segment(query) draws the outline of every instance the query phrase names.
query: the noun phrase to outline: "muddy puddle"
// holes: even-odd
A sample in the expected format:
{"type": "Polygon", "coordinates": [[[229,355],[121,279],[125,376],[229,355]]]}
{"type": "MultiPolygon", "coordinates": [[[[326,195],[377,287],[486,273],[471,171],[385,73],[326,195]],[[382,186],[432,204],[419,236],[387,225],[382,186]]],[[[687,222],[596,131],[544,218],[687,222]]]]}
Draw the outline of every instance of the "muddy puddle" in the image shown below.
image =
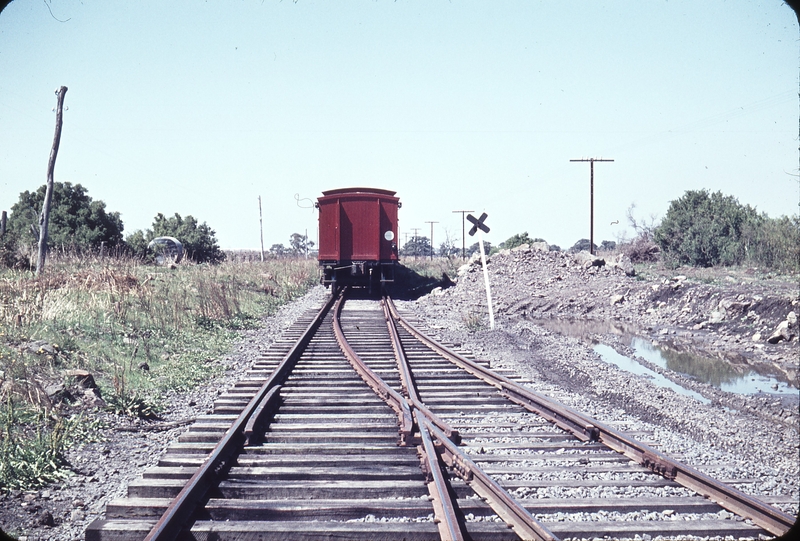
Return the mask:
{"type": "Polygon", "coordinates": [[[682,394],[693,397],[703,402],[709,402],[701,395],[679,385],[638,361],[637,357],[664,369],[683,374],[727,392],[742,394],[768,393],[773,394],[796,394],[799,390],[784,378],[783,374],[759,373],[740,356],[729,357],[716,357],[696,351],[677,348],[665,343],[657,343],[643,336],[638,330],[618,323],[589,320],[551,320],[530,320],[536,324],[557,333],[579,339],[592,347],[604,361],[614,364],[624,370],[651,378],[654,384],[670,388],[682,394]],[[598,335],[616,335],[623,344],[632,350],[633,356],[623,355],[598,340],[598,335]]]}

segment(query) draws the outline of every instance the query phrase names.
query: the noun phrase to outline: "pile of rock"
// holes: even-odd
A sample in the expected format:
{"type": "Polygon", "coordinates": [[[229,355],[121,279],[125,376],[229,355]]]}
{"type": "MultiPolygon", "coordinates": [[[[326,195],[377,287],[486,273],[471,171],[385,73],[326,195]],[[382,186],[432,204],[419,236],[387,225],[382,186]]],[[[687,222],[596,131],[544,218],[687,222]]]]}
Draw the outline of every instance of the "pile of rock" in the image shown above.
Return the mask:
{"type": "Polygon", "coordinates": [[[797,336],[797,326],[798,320],[795,311],[790,311],[787,316],[786,319],[779,323],[774,331],[766,341],[772,344],[776,344],[781,341],[784,340],[788,342],[797,336]]]}
{"type": "Polygon", "coordinates": [[[48,397],[53,404],[75,405],[79,403],[92,407],[105,407],[105,402],[101,396],[101,392],[92,374],[86,370],[78,369],[70,369],[62,372],[62,380],[46,386],[45,391],[48,397]]]}
{"type": "MultiPolygon", "coordinates": [[[[744,355],[752,362],[765,362],[778,367],[792,378],[796,373],[796,352],[798,337],[796,310],[800,302],[796,285],[790,282],[741,281],[720,272],[720,279],[712,280],[699,278],[693,268],[671,275],[668,269],[648,267],[644,276],[638,276],[629,258],[623,254],[597,256],[585,251],[574,253],[551,251],[545,241],[501,251],[487,259],[496,319],[519,318],[531,320],[552,319],[592,319],[623,322],[659,339],[666,334],[672,340],[707,351],[744,355]]],[[[487,313],[480,259],[478,254],[459,269],[456,287],[436,292],[442,306],[461,314],[464,320],[474,321],[487,313]]]]}

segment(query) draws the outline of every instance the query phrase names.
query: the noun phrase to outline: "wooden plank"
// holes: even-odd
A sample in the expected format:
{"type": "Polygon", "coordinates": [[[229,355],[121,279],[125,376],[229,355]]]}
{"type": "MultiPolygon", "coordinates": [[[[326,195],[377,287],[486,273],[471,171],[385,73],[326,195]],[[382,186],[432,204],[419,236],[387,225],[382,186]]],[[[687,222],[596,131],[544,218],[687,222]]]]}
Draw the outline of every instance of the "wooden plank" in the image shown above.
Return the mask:
{"type": "Polygon", "coordinates": [[[191,442],[182,443],[178,442],[169,446],[166,451],[167,454],[189,454],[208,455],[213,448],[213,445],[207,443],[191,442]]]}
{"type": "Polygon", "coordinates": [[[286,403],[299,403],[319,401],[349,401],[354,404],[359,403],[369,405],[374,405],[387,406],[373,392],[362,383],[361,385],[340,384],[329,388],[325,386],[307,385],[288,387],[290,388],[283,387],[281,391],[281,395],[286,403]]]}
{"type": "Polygon", "coordinates": [[[165,455],[159,459],[158,466],[167,467],[185,466],[198,467],[205,459],[205,457],[201,455],[165,455]]]}
{"type": "Polygon", "coordinates": [[[111,501],[106,504],[106,519],[142,519],[140,518],[152,519],[154,523],[164,512],[171,502],[171,498],[119,498],[111,501]]]}
{"type": "Polygon", "coordinates": [[[156,520],[98,520],[92,522],[87,529],[85,533],[85,541],[142,541],[146,536],[156,523],[156,520]]]}
{"type": "Polygon", "coordinates": [[[246,541],[257,540],[270,541],[297,540],[301,539],[312,541],[333,540],[340,541],[345,539],[356,540],[400,539],[408,541],[439,541],[438,530],[433,522],[415,523],[374,523],[362,522],[358,523],[334,522],[270,522],[265,528],[265,523],[255,521],[251,522],[238,521],[234,522],[197,522],[192,528],[192,533],[199,539],[214,539],[220,541],[246,541]]]}
{"type": "Polygon", "coordinates": [[[328,467],[316,466],[306,467],[302,466],[280,467],[234,467],[228,473],[227,478],[231,480],[328,480],[348,479],[359,483],[363,480],[424,480],[424,474],[419,467],[377,465],[369,463],[354,467],[328,467]]]}
{"type": "Polygon", "coordinates": [[[483,470],[491,475],[522,475],[540,472],[563,472],[566,470],[579,475],[586,473],[605,473],[616,472],[636,474],[649,473],[657,475],[642,467],[631,465],[623,465],[614,463],[612,464],[578,465],[568,466],[564,465],[539,467],[533,466],[518,466],[494,465],[480,466],[483,470]]]}
{"type": "Polygon", "coordinates": [[[482,438],[502,439],[513,438],[524,438],[540,442],[561,442],[568,443],[573,442],[580,448],[584,448],[586,445],[576,441],[573,436],[563,435],[548,435],[534,431],[497,432],[489,430],[482,431],[482,429],[490,428],[492,427],[478,427],[478,428],[467,426],[455,426],[452,428],[457,428],[463,439],[482,438]]]}
{"type": "MultiPolygon", "coordinates": [[[[617,487],[676,487],[681,486],[677,483],[666,479],[662,477],[653,475],[652,479],[644,480],[603,480],[599,479],[595,480],[579,479],[547,479],[541,480],[519,479],[505,479],[499,482],[506,490],[511,491],[522,488],[528,488],[533,489],[537,488],[552,487],[576,488],[585,487],[589,488],[610,486],[617,487]]],[[[552,471],[563,471],[563,469],[556,469],[552,471]]]]}
{"type": "Polygon", "coordinates": [[[424,397],[424,403],[430,408],[435,410],[441,407],[446,407],[452,410],[457,406],[470,410],[478,410],[485,409],[490,406],[509,408],[510,404],[507,400],[499,398],[487,397],[478,402],[473,398],[460,398],[456,397],[448,398],[445,397],[433,399],[424,394],[420,393],[424,397]]]}
{"type": "Polygon", "coordinates": [[[338,443],[334,446],[325,444],[325,441],[300,442],[272,442],[257,446],[246,447],[247,455],[271,455],[287,453],[296,454],[305,453],[319,455],[342,455],[361,456],[367,459],[374,454],[396,454],[398,450],[397,440],[388,438],[377,442],[351,443],[338,443]]]}
{"type": "Polygon", "coordinates": [[[397,415],[388,408],[384,408],[381,413],[365,412],[354,413],[344,416],[340,413],[329,413],[317,412],[312,414],[306,413],[292,413],[284,411],[284,408],[280,408],[278,412],[274,417],[273,423],[297,423],[302,420],[302,424],[325,423],[329,423],[335,421],[346,424],[354,424],[353,421],[381,423],[384,425],[389,425],[396,424],[397,415]]]}
{"type": "Polygon", "coordinates": [[[181,490],[185,484],[185,480],[179,479],[145,479],[139,478],[131,481],[128,485],[128,496],[136,498],[174,498],[181,490]]]}
{"type": "Polygon", "coordinates": [[[205,506],[210,518],[215,520],[348,520],[363,518],[370,514],[376,517],[426,517],[433,512],[433,507],[428,498],[402,499],[334,499],[306,500],[236,500],[211,498],[205,506]]]}
{"type": "Polygon", "coordinates": [[[617,537],[634,538],[635,535],[648,534],[654,537],[658,535],[669,536],[686,535],[722,537],[727,536],[757,538],[759,534],[767,534],[759,528],[741,521],[725,520],[692,521],[676,520],[663,520],[661,521],[637,521],[631,522],[615,521],[559,522],[545,523],[553,532],[561,538],[568,537],[587,538],[617,537]]]}
{"type": "Polygon", "coordinates": [[[280,414],[320,413],[318,414],[340,415],[353,413],[368,414],[384,414],[392,411],[384,405],[370,405],[359,403],[355,403],[351,399],[339,401],[327,401],[301,402],[293,400],[284,404],[280,408],[280,414]]]}
{"type": "MultiPolygon", "coordinates": [[[[316,480],[339,479],[344,478],[353,480],[374,479],[409,479],[424,480],[424,476],[418,464],[401,466],[370,463],[362,463],[357,466],[331,465],[293,466],[237,466],[231,469],[228,475],[228,479],[244,480],[248,479],[261,480],[316,480]]],[[[187,480],[197,471],[197,467],[185,466],[158,466],[147,469],[142,475],[142,479],[182,479],[187,480]]]]}
{"type": "MultiPolygon", "coordinates": [[[[256,521],[216,522],[198,522],[192,526],[192,533],[199,539],[213,538],[218,541],[242,541],[261,540],[265,541],[306,540],[314,541],[371,540],[440,541],[438,529],[432,521],[426,522],[335,522],[331,521],[313,522],[277,521],[267,523],[269,530],[265,531],[265,523],[256,521]]],[[[493,541],[518,540],[517,536],[502,523],[479,522],[470,524],[469,530],[480,540],[493,541]]]]}
{"type": "Polygon", "coordinates": [[[518,499],[523,506],[533,513],[545,514],[560,513],[595,513],[602,511],[624,513],[643,510],[661,512],[665,510],[671,510],[677,513],[716,513],[722,510],[721,506],[707,499],[697,496],[688,497],[663,497],[607,498],[564,498],[518,499]]]}
{"type": "Polygon", "coordinates": [[[357,441],[366,444],[382,443],[396,444],[399,438],[397,430],[392,433],[383,431],[375,433],[347,433],[327,434],[323,431],[317,432],[306,432],[294,433],[287,431],[280,433],[269,432],[264,435],[263,440],[266,445],[274,443],[321,443],[325,442],[334,443],[337,447],[340,443],[357,441]]]}
{"type": "Polygon", "coordinates": [[[375,423],[355,421],[351,423],[346,422],[332,423],[322,419],[320,422],[297,423],[285,423],[271,424],[266,435],[297,434],[304,433],[322,435],[329,433],[334,434],[348,432],[373,433],[378,433],[382,432],[387,433],[397,432],[397,417],[395,416],[392,423],[383,423],[379,424],[375,423]]]}
{"type": "Polygon", "coordinates": [[[333,466],[359,464],[367,462],[377,465],[393,465],[397,466],[404,465],[410,467],[420,467],[420,462],[415,453],[396,453],[389,455],[382,455],[369,456],[365,454],[357,455],[332,455],[286,454],[261,456],[257,455],[240,455],[237,460],[237,466],[246,467],[262,467],[282,465],[303,466],[317,465],[324,466],[333,466]]]}
{"type": "Polygon", "coordinates": [[[219,441],[221,436],[226,431],[218,432],[213,432],[196,430],[183,433],[178,438],[178,442],[194,442],[201,443],[206,442],[212,444],[212,445],[219,441]]]}
{"type": "MultiPolygon", "coordinates": [[[[515,441],[511,442],[483,441],[475,441],[471,439],[465,439],[471,435],[466,435],[462,446],[469,449],[519,449],[528,450],[533,453],[537,451],[543,451],[557,449],[573,449],[585,451],[601,451],[609,456],[619,456],[619,453],[610,450],[601,443],[583,443],[576,440],[563,442],[547,442],[515,441]]],[[[522,437],[515,437],[509,436],[509,438],[519,439],[522,437]]]]}
{"type": "Polygon", "coordinates": [[[525,453],[513,454],[493,454],[475,453],[468,453],[471,459],[479,463],[489,463],[506,462],[512,464],[518,462],[528,462],[532,468],[540,468],[539,462],[546,461],[578,462],[580,464],[589,464],[595,462],[621,463],[635,465],[630,459],[622,455],[615,453],[589,453],[585,454],[571,453],[545,452],[529,454],[525,453]]]}
{"type": "Polygon", "coordinates": [[[266,494],[271,498],[304,498],[327,499],[356,498],[427,497],[428,491],[423,481],[408,480],[392,481],[360,481],[357,485],[347,480],[330,480],[320,481],[306,480],[304,481],[248,481],[244,482],[230,481],[220,482],[219,493],[223,498],[245,498],[249,499],[264,498],[266,494]]]}

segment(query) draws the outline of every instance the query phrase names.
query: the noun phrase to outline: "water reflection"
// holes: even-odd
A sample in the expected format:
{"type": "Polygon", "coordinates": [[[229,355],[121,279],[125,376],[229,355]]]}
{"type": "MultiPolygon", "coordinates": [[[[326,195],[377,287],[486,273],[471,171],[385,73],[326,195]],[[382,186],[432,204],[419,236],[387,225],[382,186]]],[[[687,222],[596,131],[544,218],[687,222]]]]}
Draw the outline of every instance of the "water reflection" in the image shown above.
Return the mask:
{"type": "MultiPolygon", "coordinates": [[[[753,367],[746,364],[743,357],[737,359],[717,358],[691,351],[675,349],[664,344],[655,345],[649,340],[638,335],[639,330],[621,323],[592,320],[549,320],[531,320],[536,324],[563,335],[574,337],[589,343],[600,354],[604,361],[613,363],[633,373],[642,374],[641,369],[648,370],[635,360],[621,355],[609,347],[599,343],[596,335],[612,334],[620,336],[621,342],[630,346],[636,355],[662,368],[690,376],[701,382],[707,383],[727,392],[742,394],[755,394],[760,392],[775,393],[794,393],[798,390],[778,374],[760,374],[754,371],[753,367]]],[[[683,394],[692,394],[681,386],[677,391],[683,394]]],[[[663,379],[669,381],[655,372],[649,371],[663,379]]]]}
{"type": "Polygon", "coordinates": [[[762,375],[754,372],[750,366],[733,363],[723,359],[702,356],[662,346],[655,346],[649,340],[639,337],[632,337],[630,347],[634,350],[635,354],[663,368],[691,376],[698,380],[712,385],[724,391],[742,394],[754,394],[760,392],[788,393],[794,390],[786,381],[780,381],[770,375],[762,375]]]}
{"type": "Polygon", "coordinates": [[[592,349],[599,354],[604,361],[610,362],[627,371],[647,377],[655,384],[661,387],[670,388],[679,393],[696,399],[708,405],[711,401],[700,394],[684,387],[668,379],[662,375],[650,369],[630,358],[620,354],[611,347],[604,344],[596,344],[592,349]]]}

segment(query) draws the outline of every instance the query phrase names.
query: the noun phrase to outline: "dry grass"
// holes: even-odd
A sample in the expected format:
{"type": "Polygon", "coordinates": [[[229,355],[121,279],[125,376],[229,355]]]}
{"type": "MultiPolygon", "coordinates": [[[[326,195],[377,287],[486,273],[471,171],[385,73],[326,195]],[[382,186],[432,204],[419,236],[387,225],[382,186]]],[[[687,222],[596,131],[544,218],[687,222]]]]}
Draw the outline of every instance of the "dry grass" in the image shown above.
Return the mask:
{"type": "MultiPolygon", "coordinates": [[[[58,445],[70,439],[58,433],[65,417],[88,408],[80,396],[69,406],[55,407],[46,390],[56,384],[74,385],[64,374],[68,368],[91,371],[110,410],[120,413],[147,416],[157,411],[164,391],[192,389],[221,369],[213,360],[227,352],[239,329],[256,326],[260,318],[305,292],[318,278],[315,260],[238,261],[214,266],[185,263],[173,269],[148,266],[129,258],[80,258],[68,255],[49,258],[46,272],[37,279],[30,271],[0,271],[0,419],[8,422],[0,428],[0,487],[36,482],[8,478],[28,470],[10,464],[32,455],[26,445],[58,445]],[[37,431],[27,424],[35,418],[39,424],[37,431]]],[[[45,481],[51,478],[32,468],[45,481]]]]}

